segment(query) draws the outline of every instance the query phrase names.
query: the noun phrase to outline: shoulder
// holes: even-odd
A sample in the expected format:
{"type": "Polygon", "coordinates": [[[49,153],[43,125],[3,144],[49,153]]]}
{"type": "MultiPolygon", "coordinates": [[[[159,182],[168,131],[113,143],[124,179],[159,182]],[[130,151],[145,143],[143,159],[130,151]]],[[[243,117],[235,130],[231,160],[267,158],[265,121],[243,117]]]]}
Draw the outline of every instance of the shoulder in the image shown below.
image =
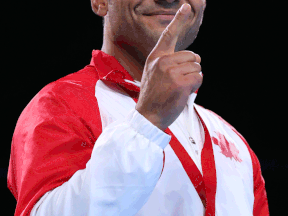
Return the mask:
{"type": "Polygon", "coordinates": [[[91,94],[95,95],[95,86],[98,79],[97,74],[94,68],[95,67],[87,66],[86,67],[74,73],[68,74],[68,75],[57,80],[45,86],[39,93],[39,94],[43,93],[52,92],[57,96],[61,97],[65,97],[76,96],[70,94],[78,92],[82,94],[85,92],[91,94]]]}
{"type": "Polygon", "coordinates": [[[98,79],[94,68],[87,66],[86,67],[74,73],[68,74],[68,75],[48,84],[41,89],[31,100],[24,110],[34,107],[35,108],[50,108],[55,107],[59,108],[63,106],[69,107],[77,110],[80,106],[85,106],[87,102],[91,104],[92,103],[96,103],[95,92],[95,86],[98,79]],[[46,106],[49,105],[49,107],[46,106]]]}
{"type": "Polygon", "coordinates": [[[15,130],[15,134],[19,130],[29,125],[38,125],[44,122],[50,121],[52,119],[68,122],[72,121],[80,121],[88,125],[96,130],[101,123],[99,109],[97,100],[95,96],[95,86],[98,79],[94,68],[93,68],[87,66],[79,71],[68,75],[46,85],[33,97],[24,109],[18,119],[15,130]]]}

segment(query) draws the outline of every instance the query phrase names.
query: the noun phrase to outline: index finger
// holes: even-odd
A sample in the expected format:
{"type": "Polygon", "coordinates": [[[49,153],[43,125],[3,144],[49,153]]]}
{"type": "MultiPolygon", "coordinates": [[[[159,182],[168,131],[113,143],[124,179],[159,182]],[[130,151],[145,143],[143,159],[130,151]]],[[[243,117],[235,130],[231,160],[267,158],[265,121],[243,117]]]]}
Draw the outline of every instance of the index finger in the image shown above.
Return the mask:
{"type": "Polygon", "coordinates": [[[177,12],[174,18],[173,19],[162,33],[157,43],[152,51],[151,51],[150,55],[153,59],[159,57],[163,55],[170,54],[174,53],[175,48],[178,38],[179,35],[183,29],[186,19],[191,10],[191,6],[185,2],[177,12]],[[184,10],[186,7],[187,11],[184,10]]]}

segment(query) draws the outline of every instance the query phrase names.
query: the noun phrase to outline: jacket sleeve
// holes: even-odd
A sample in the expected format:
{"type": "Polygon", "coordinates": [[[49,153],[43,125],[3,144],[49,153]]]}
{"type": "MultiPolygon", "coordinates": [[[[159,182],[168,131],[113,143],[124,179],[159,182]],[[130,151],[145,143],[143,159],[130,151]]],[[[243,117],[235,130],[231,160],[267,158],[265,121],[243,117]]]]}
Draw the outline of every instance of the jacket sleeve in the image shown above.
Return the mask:
{"type": "Polygon", "coordinates": [[[252,149],[249,150],[252,158],[254,169],[253,169],[254,189],[254,198],[253,212],[253,216],[269,216],[269,208],[268,204],[267,193],[265,187],[265,181],[262,174],[261,169],[260,163],[256,155],[252,149]]]}
{"type": "Polygon", "coordinates": [[[91,216],[131,216],[136,214],[148,200],[160,177],[164,163],[163,158],[163,150],[169,143],[171,136],[167,134],[155,126],[136,110],[132,109],[125,119],[116,121],[107,126],[97,140],[92,151],[91,158],[86,164],[86,168],[79,170],[66,182],[60,186],[46,193],[33,208],[30,216],[80,216],[84,215],[91,216]]]}

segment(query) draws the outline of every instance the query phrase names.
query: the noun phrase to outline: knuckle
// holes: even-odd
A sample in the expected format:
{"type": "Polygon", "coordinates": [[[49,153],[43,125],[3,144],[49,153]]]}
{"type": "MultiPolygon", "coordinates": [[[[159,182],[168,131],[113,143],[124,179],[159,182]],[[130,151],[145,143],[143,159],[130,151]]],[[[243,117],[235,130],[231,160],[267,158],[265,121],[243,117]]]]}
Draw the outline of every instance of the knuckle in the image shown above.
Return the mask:
{"type": "Polygon", "coordinates": [[[166,64],[169,60],[169,56],[167,55],[161,55],[163,56],[159,57],[159,64],[166,64]]]}
{"type": "Polygon", "coordinates": [[[181,22],[183,20],[183,16],[184,17],[187,15],[180,10],[176,12],[180,14],[180,16],[176,16],[175,14],[175,19],[181,22]]]}
{"type": "Polygon", "coordinates": [[[193,69],[195,70],[193,71],[199,71],[199,73],[202,69],[202,67],[199,63],[195,62],[191,62],[190,64],[191,64],[193,69]]]}
{"type": "Polygon", "coordinates": [[[194,57],[196,57],[196,53],[194,53],[194,52],[189,50],[189,53],[194,57]]]}
{"type": "Polygon", "coordinates": [[[191,59],[192,57],[193,61],[196,61],[196,54],[194,52],[190,51],[191,59]]]}
{"type": "Polygon", "coordinates": [[[196,83],[198,87],[201,85],[202,85],[203,79],[203,77],[199,74],[196,75],[198,76],[195,76],[196,83]]]}
{"type": "Polygon", "coordinates": [[[196,73],[193,74],[193,79],[191,79],[191,84],[195,85],[199,84],[203,82],[203,78],[200,74],[196,73]]]}
{"type": "Polygon", "coordinates": [[[168,68],[166,72],[169,74],[173,75],[174,73],[175,75],[175,68],[171,67],[169,68],[168,68]]]}
{"type": "Polygon", "coordinates": [[[166,55],[164,55],[162,56],[157,59],[158,67],[163,70],[165,70],[166,67],[164,66],[168,65],[169,59],[170,58],[166,55]]]}
{"type": "Polygon", "coordinates": [[[202,71],[202,66],[200,64],[196,62],[197,67],[197,71],[200,71],[198,72],[202,71]]]}
{"type": "Polygon", "coordinates": [[[170,28],[164,28],[166,29],[162,32],[163,36],[167,38],[168,39],[172,39],[173,36],[171,31],[170,28]]]}
{"type": "Polygon", "coordinates": [[[199,63],[201,63],[201,59],[200,55],[196,54],[195,54],[197,58],[196,57],[196,61],[198,57],[199,63]]]}
{"type": "Polygon", "coordinates": [[[190,61],[196,62],[200,63],[201,61],[201,57],[197,54],[192,51],[188,50],[186,50],[182,52],[185,52],[185,54],[189,55],[190,61]]]}
{"type": "MultiPolygon", "coordinates": [[[[179,13],[181,16],[185,16],[185,14],[180,10],[179,9],[179,13]]],[[[176,19],[180,19],[178,15],[176,18],[176,19]]]]}

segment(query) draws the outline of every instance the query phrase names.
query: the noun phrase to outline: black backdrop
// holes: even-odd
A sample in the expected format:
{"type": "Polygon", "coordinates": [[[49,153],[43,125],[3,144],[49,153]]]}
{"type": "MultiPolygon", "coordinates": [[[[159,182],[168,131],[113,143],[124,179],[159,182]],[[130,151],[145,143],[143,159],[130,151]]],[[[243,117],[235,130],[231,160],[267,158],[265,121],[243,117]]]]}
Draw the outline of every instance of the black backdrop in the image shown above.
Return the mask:
{"type": "MultiPolygon", "coordinates": [[[[201,55],[204,79],[195,102],[215,112],[221,116],[239,131],[245,138],[259,159],[266,184],[270,214],[276,215],[284,211],[284,200],[287,200],[286,172],[288,171],[286,157],[286,147],[287,143],[285,138],[286,120],[285,106],[286,94],[285,75],[286,71],[284,57],[287,57],[285,41],[281,39],[281,29],[288,25],[283,23],[285,12],[281,14],[281,4],[274,5],[269,1],[249,1],[243,2],[226,0],[216,1],[208,1],[203,22],[196,40],[188,49],[201,55]]],[[[16,201],[7,187],[7,175],[10,153],[12,135],[18,118],[22,111],[29,102],[45,85],[66,75],[78,71],[90,62],[92,49],[101,49],[103,32],[102,25],[102,19],[92,12],[90,1],[86,1],[50,1],[46,2],[32,1],[13,2],[10,8],[2,21],[3,36],[2,45],[5,57],[2,56],[2,96],[5,102],[1,105],[5,127],[3,147],[3,155],[1,159],[1,196],[5,197],[5,207],[9,215],[14,215],[16,201]]]]}

